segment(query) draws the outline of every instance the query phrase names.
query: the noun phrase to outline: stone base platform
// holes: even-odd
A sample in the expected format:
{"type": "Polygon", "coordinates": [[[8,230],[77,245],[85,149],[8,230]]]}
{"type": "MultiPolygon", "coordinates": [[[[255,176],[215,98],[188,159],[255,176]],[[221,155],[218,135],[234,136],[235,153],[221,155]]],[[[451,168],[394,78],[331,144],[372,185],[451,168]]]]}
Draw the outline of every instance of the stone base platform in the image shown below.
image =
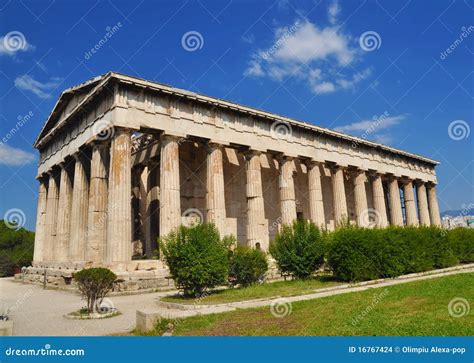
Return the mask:
{"type": "Polygon", "coordinates": [[[76,290],[77,286],[73,278],[73,275],[84,268],[99,267],[105,267],[110,269],[118,276],[111,294],[133,293],[137,293],[153,291],[170,290],[175,288],[174,283],[169,274],[168,268],[159,260],[136,260],[128,262],[120,263],[103,264],[88,262],[44,262],[38,263],[34,262],[32,266],[23,268],[22,273],[15,274],[15,280],[20,282],[40,284],[48,288],[54,288],[72,290],[76,290]]]}

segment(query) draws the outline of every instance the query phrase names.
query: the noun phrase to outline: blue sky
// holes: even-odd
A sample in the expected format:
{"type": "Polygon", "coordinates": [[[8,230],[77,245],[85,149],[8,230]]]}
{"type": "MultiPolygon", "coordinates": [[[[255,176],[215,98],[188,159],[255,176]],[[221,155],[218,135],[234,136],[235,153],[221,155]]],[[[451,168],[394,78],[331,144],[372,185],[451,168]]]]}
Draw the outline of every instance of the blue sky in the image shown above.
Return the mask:
{"type": "Polygon", "coordinates": [[[62,90],[111,70],[218,97],[360,136],[441,161],[438,170],[440,210],[459,209],[474,202],[474,137],[471,133],[473,114],[473,64],[474,46],[473,1],[278,1],[187,1],[4,1],[0,2],[0,134],[0,207],[0,218],[10,209],[19,209],[25,213],[27,228],[33,229],[35,222],[37,187],[35,179],[38,156],[32,145],[62,90]]]}

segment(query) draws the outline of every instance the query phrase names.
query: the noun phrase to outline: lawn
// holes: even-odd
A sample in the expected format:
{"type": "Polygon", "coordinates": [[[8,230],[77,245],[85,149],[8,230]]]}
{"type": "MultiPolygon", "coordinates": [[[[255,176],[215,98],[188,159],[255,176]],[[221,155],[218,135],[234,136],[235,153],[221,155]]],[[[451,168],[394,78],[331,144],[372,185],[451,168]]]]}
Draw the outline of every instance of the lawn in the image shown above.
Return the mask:
{"type": "MultiPolygon", "coordinates": [[[[224,335],[251,336],[336,335],[354,335],[377,336],[392,335],[411,336],[416,335],[465,336],[474,335],[474,273],[465,273],[386,287],[372,288],[364,291],[293,303],[291,307],[291,313],[283,317],[275,317],[269,307],[240,310],[220,314],[202,315],[171,321],[174,326],[173,335],[194,335],[217,336],[224,335]],[[461,317],[452,317],[448,311],[448,304],[455,298],[465,298],[472,307],[471,312],[461,317]]],[[[158,324],[156,330],[150,334],[161,335],[169,321],[165,320],[158,324]]]]}
{"type": "Polygon", "coordinates": [[[215,304],[232,302],[263,298],[267,298],[299,295],[312,293],[317,289],[329,287],[343,283],[335,281],[331,276],[319,276],[304,281],[300,280],[282,281],[273,282],[259,285],[255,285],[244,288],[235,288],[219,290],[210,293],[199,298],[191,299],[186,299],[181,296],[168,296],[161,299],[162,301],[185,304],[215,304]]]}

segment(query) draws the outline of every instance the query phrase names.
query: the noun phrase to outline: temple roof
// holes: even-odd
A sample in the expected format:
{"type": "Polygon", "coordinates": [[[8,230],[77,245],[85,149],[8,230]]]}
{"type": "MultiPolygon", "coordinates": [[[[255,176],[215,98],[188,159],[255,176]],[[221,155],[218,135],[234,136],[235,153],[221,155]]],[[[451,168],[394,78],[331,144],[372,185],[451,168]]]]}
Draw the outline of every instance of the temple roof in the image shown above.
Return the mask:
{"type": "Polygon", "coordinates": [[[434,165],[440,164],[438,161],[419,155],[350,135],[330,129],[317,126],[306,122],[300,121],[255,108],[249,107],[232,102],[209,96],[173,87],[172,86],[114,72],[107,73],[65,90],[61,94],[34,144],[35,147],[39,148],[45,139],[50,137],[54,132],[64,124],[65,122],[57,123],[59,116],[75,96],[78,104],[71,110],[71,114],[79,109],[112,80],[139,87],[157,91],[216,106],[267,119],[273,121],[285,122],[293,126],[305,129],[335,138],[353,142],[425,162],[434,165]]]}

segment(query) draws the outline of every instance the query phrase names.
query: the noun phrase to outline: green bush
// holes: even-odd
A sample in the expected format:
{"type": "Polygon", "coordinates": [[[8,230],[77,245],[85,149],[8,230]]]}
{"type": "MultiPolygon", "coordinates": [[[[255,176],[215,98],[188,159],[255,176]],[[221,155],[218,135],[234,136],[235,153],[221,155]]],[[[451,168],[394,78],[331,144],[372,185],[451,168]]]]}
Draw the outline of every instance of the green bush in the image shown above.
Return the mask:
{"type": "Polygon", "coordinates": [[[474,229],[466,228],[456,228],[451,230],[446,231],[447,235],[448,243],[454,254],[458,258],[461,263],[469,263],[474,262],[474,229]]]}
{"type": "Polygon", "coordinates": [[[113,272],[106,268],[87,268],[89,269],[84,269],[74,274],[74,278],[77,282],[79,291],[87,302],[87,309],[90,314],[95,310],[101,313],[100,306],[104,298],[113,287],[113,284],[117,277],[113,272]]]}
{"type": "Polygon", "coordinates": [[[357,281],[398,276],[404,274],[427,271],[432,269],[449,267],[458,264],[461,259],[458,255],[463,254],[464,249],[463,244],[457,241],[464,239],[453,236],[450,242],[445,231],[437,227],[390,227],[382,229],[369,229],[352,226],[345,226],[329,234],[328,263],[337,278],[347,281],[357,281]],[[456,252],[454,245],[462,252],[456,252]]]}
{"type": "Polygon", "coordinates": [[[308,221],[302,220],[294,221],[292,225],[283,225],[281,230],[276,236],[270,245],[270,253],[276,261],[279,270],[283,273],[287,273],[296,278],[308,278],[323,264],[324,258],[324,242],[322,234],[316,225],[308,221]]]}
{"type": "Polygon", "coordinates": [[[229,238],[221,240],[218,232],[216,228],[213,224],[201,224],[196,226],[190,227],[181,226],[170,234],[160,239],[160,247],[175,283],[178,288],[183,290],[186,297],[201,295],[206,290],[217,286],[226,283],[228,275],[228,264],[229,238]]]}
{"type": "Polygon", "coordinates": [[[0,220],[0,277],[13,276],[16,270],[20,269],[21,267],[30,265],[33,258],[34,233],[23,228],[10,228],[11,224],[7,225],[4,220],[0,220]]]}
{"type": "Polygon", "coordinates": [[[234,284],[238,284],[243,286],[247,286],[255,283],[263,279],[268,269],[267,259],[265,253],[260,250],[247,247],[237,247],[231,254],[229,272],[229,280],[234,284]]]}

